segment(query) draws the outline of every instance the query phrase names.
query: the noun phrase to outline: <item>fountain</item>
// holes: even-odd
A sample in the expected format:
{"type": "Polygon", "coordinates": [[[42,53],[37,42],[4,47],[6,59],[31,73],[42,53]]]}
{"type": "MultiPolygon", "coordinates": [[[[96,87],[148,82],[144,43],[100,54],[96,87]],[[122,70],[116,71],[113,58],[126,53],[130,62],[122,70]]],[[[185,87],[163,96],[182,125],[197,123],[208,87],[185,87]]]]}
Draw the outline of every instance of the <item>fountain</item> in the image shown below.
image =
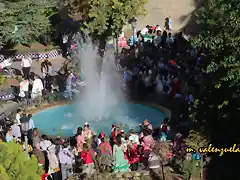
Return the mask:
{"type": "Polygon", "coordinates": [[[129,103],[124,99],[124,95],[121,87],[121,75],[118,73],[114,64],[114,54],[110,50],[105,52],[106,53],[99,64],[100,56],[92,43],[83,39],[81,35],[73,37],[78,46],[80,63],[80,67],[83,71],[86,78],[86,85],[76,98],[76,103],[69,105],[59,106],[47,109],[34,115],[35,125],[44,133],[52,135],[61,135],[58,133],[62,133],[62,135],[69,136],[74,134],[78,126],[82,126],[86,121],[90,124],[90,128],[99,133],[103,131],[106,133],[111,133],[111,124],[117,123],[118,124],[122,124],[122,129],[128,130],[131,128],[137,130],[139,124],[146,118],[150,119],[151,123],[156,126],[160,124],[164,117],[164,113],[156,109],[139,104],[133,104],[129,103]],[[50,118],[52,118],[53,123],[49,123],[50,118]],[[42,124],[48,123],[47,127],[42,124]]]}
{"type": "Polygon", "coordinates": [[[84,107],[81,106],[82,111],[81,115],[89,121],[96,120],[100,120],[108,117],[109,110],[115,105],[122,101],[123,101],[123,95],[120,87],[121,83],[121,77],[117,72],[114,63],[114,54],[107,51],[102,59],[98,54],[96,49],[92,45],[89,40],[88,43],[84,43],[80,49],[80,65],[84,72],[86,79],[86,83],[87,85],[84,90],[80,95],[78,102],[86,102],[84,107]]]}

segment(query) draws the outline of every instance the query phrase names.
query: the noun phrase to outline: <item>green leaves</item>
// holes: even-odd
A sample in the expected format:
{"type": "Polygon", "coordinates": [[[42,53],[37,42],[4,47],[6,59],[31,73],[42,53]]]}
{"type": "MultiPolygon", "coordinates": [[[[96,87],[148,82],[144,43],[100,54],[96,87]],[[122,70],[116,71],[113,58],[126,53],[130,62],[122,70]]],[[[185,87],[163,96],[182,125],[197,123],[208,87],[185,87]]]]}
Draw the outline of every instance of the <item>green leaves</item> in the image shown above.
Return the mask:
{"type": "Polygon", "coordinates": [[[115,35],[116,36],[120,34],[123,26],[129,19],[135,16],[137,16],[145,12],[144,9],[144,4],[147,2],[144,0],[128,0],[124,1],[124,3],[120,0],[92,0],[91,3],[91,7],[88,14],[89,18],[91,19],[87,25],[87,27],[91,32],[96,33],[100,35],[109,36],[115,35]]]}
{"type": "Polygon", "coordinates": [[[41,170],[38,165],[36,158],[34,157],[27,159],[25,152],[23,152],[20,145],[15,143],[2,143],[4,142],[0,143],[0,179],[8,180],[13,179],[19,180],[28,179],[35,180],[39,180],[41,176],[41,170]]]}
{"type": "Polygon", "coordinates": [[[239,128],[234,126],[235,121],[238,121],[240,96],[240,59],[240,16],[239,5],[235,1],[225,0],[209,0],[206,6],[203,7],[197,11],[197,22],[201,27],[201,32],[191,40],[192,46],[204,49],[207,56],[202,62],[203,66],[202,68],[205,78],[201,85],[202,91],[197,93],[195,98],[197,99],[190,109],[190,117],[195,123],[201,127],[204,127],[206,133],[210,136],[214,136],[221,131],[220,129],[228,126],[229,121],[234,127],[230,130],[232,134],[239,132],[239,128]],[[216,128],[215,124],[219,124],[218,129],[216,128]]]}
{"type": "Polygon", "coordinates": [[[55,0],[44,0],[38,1],[30,0],[6,1],[8,0],[2,2],[3,6],[0,6],[0,41],[7,43],[8,41],[18,43],[27,43],[32,40],[37,38],[42,35],[48,32],[50,24],[49,17],[55,13],[54,8],[56,4],[55,0]]]}

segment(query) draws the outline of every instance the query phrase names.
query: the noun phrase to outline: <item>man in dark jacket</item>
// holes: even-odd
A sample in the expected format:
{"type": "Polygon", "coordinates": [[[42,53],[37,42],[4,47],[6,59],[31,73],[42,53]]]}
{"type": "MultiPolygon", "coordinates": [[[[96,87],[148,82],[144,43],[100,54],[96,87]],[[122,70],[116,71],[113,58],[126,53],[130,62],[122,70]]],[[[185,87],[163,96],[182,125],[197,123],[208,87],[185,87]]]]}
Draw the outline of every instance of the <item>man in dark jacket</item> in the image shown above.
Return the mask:
{"type": "Polygon", "coordinates": [[[29,119],[27,115],[26,116],[26,112],[24,112],[23,111],[22,116],[20,119],[21,126],[22,134],[27,133],[29,129],[29,125],[28,127],[29,123],[29,119]]]}

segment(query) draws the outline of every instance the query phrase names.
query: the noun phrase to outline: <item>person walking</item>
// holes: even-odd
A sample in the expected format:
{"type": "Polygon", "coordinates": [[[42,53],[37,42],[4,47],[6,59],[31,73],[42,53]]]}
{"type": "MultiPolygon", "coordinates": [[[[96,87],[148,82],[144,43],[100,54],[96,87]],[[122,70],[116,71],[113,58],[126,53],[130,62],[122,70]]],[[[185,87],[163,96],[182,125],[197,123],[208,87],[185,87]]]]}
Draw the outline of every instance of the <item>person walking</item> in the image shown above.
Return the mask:
{"type": "Polygon", "coordinates": [[[29,79],[30,70],[32,62],[32,60],[29,56],[25,55],[24,56],[22,59],[22,60],[21,64],[23,73],[24,79],[29,79]]]}

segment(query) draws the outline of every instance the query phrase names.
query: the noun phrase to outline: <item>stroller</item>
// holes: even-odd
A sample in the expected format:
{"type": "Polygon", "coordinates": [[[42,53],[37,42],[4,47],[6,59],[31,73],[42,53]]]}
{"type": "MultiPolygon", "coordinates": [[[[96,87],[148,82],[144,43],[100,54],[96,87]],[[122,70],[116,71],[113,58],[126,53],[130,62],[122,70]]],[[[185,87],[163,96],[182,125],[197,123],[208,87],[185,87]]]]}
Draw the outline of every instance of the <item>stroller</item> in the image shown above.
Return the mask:
{"type": "Polygon", "coordinates": [[[13,60],[10,56],[10,58],[4,59],[4,60],[0,62],[0,70],[3,74],[4,75],[12,77],[16,75],[16,71],[12,68],[8,68],[12,65],[13,61],[13,60]]]}

